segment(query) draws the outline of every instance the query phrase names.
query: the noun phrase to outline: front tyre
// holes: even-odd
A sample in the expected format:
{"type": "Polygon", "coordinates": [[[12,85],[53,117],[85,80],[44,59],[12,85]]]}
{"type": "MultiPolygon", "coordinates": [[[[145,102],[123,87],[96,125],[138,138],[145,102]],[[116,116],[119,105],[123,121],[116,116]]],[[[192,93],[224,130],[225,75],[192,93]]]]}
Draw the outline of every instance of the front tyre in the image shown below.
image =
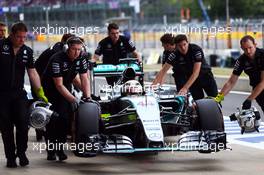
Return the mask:
{"type": "Polygon", "coordinates": [[[218,132],[224,131],[224,127],[223,116],[221,110],[216,102],[212,99],[201,99],[196,101],[198,118],[199,118],[199,126],[200,130],[204,131],[209,130],[220,131],[218,132]]]}

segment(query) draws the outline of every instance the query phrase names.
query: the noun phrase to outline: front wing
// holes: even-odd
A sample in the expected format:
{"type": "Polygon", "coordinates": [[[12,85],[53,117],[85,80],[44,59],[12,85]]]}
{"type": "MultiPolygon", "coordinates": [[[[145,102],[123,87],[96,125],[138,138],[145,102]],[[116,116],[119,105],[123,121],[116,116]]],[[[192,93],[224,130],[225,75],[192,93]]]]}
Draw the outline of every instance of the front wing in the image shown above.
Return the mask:
{"type": "MultiPolygon", "coordinates": [[[[120,135],[102,136],[95,135],[90,137],[90,140],[95,140],[100,145],[98,150],[92,152],[107,154],[124,154],[137,153],[158,152],[162,152],[169,151],[173,152],[180,151],[196,151],[208,153],[213,152],[217,152],[223,150],[228,149],[226,145],[226,135],[224,132],[208,131],[189,131],[181,136],[177,141],[173,142],[165,142],[163,147],[133,148],[132,140],[126,136],[120,135]]],[[[87,150],[82,154],[90,154],[91,150],[87,150]]]]}

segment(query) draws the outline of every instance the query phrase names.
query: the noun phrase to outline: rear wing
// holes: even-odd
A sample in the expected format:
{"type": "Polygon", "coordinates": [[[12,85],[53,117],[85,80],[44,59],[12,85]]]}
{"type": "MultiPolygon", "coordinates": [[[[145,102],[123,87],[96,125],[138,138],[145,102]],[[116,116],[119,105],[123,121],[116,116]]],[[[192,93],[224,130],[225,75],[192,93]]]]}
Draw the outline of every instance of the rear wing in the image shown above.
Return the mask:
{"type": "Polygon", "coordinates": [[[93,71],[93,76],[103,76],[107,77],[118,76],[122,76],[123,71],[127,68],[129,67],[133,68],[136,73],[137,76],[142,75],[143,72],[140,66],[136,63],[132,63],[128,64],[127,63],[124,63],[116,65],[108,64],[99,64],[95,67],[94,67],[92,71],[93,71]]]}

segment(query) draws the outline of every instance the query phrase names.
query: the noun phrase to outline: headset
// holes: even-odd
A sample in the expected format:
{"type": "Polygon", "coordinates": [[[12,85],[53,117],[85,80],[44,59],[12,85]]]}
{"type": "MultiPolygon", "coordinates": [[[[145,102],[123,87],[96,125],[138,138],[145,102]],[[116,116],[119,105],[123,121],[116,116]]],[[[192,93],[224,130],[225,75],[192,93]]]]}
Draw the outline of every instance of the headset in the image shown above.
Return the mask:
{"type": "Polygon", "coordinates": [[[81,53],[84,52],[86,52],[87,48],[86,50],[86,45],[82,40],[80,37],[76,36],[70,36],[72,37],[68,38],[63,46],[63,51],[66,52],[67,52],[71,44],[74,44],[76,41],[76,43],[80,42],[82,44],[82,48],[81,53]]]}

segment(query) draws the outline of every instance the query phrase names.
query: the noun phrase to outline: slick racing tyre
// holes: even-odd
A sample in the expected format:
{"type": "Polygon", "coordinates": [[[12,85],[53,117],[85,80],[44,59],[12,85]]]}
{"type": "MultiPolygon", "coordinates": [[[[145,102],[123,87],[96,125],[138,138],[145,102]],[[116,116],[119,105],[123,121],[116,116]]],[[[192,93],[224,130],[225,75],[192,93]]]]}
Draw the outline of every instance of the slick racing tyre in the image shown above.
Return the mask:
{"type": "Polygon", "coordinates": [[[217,103],[212,99],[201,99],[196,101],[197,108],[197,112],[199,119],[199,125],[200,130],[204,131],[208,130],[212,130],[219,131],[219,132],[224,131],[223,116],[219,107],[217,103]]]}
{"type": "Polygon", "coordinates": [[[218,138],[214,140],[209,139],[209,142],[207,139],[207,143],[210,148],[208,149],[202,149],[198,151],[201,153],[208,153],[215,152],[219,151],[218,147],[221,143],[226,145],[226,137],[224,131],[224,127],[223,116],[221,110],[216,102],[212,99],[202,99],[196,101],[197,108],[198,120],[200,131],[206,132],[208,133],[213,132],[211,133],[216,132],[221,133],[215,138],[218,138]]]}
{"type": "Polygon", "coordinates": [[[75,125],[76,129],[75,138],[76,136],[75,142],[78,146],[78,149],[74,152],[76,156],[83,157],[91,157],[96,156],[99,146],[99,127],[101,112],[99,105],[96,102],[90,101],[80,104],[80,105],[77,112],[75,125]],[[83,147],[79,146],[83,145],[83,147]]]}

